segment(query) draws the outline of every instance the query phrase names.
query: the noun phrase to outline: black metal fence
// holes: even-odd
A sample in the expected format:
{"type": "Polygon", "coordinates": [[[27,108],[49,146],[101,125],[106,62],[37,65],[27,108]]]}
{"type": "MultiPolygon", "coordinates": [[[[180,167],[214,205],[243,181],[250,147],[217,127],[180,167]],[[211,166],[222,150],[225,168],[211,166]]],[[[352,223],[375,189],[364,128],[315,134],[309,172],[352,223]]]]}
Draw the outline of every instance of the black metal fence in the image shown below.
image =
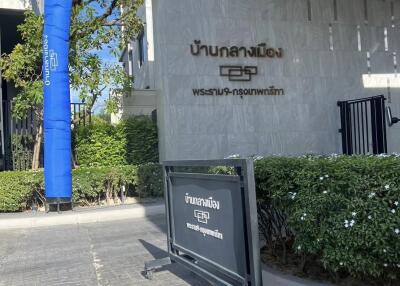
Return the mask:
{"type": "Polygon", "coordinates": [[[340,109],[341,123],[341,128],[339,131],[342,136],[342,144],[343,154],[351,155],[354,154],[378,154],[387,153],[386,121],[385,116],[385,99],[383,95],[379,95],[373,97],[344,101],[339,101],[338,105],[340,109]]]}
{"type": "MultiPolygon", "coordinates": [[[[4,168],[7,170],[23,170],[30,169],[32,165],[34,141],[36,135],[38,123],[35,114],[33,110],[28,111],[26,117],[22,119],[17,119],[12,117],[12,101],[3,101],[3,110],[4,114],[3,118],[4,122],[3,128],[4,128],[5,155],[4,162],[4,168]]],[[[40,159],[40,165],[43,166],[43,155],[40,159]]]]}
{"type": "Polygon", "coordinates": [[[87,107],[85,103],[71,103],[71,111],[73,123],[75,126],[78,125],[82,125],[86,126],[86,124],[90,124],[91,120],[91,113],[88,113],[87,111],[87,107]]]}
{"type": "MultiPolygon", "coordinates": [[[[34,139],[37,129],[37,121],[33,111],[29,111],[27,115],[24,119],[18,119],[12,118],[12,101],[5,100],[1,101],[3,114],[2,118],[4,120],[0,122],[3,127],[3,135],[0,130],[0,170],[21,170],[30,169],[32,165],[34,139]],[[2,144],[4,144],[4,156],[2,153],[2,144]]],[[[87,108],[85,103],[71,103],[71,112],[73,125],[77,126],[90,124],[91,120],[91,114],[87,112],[87,108]]],[[[43,152],[41,152],[40,165],[43,166],[43,152]]]]}

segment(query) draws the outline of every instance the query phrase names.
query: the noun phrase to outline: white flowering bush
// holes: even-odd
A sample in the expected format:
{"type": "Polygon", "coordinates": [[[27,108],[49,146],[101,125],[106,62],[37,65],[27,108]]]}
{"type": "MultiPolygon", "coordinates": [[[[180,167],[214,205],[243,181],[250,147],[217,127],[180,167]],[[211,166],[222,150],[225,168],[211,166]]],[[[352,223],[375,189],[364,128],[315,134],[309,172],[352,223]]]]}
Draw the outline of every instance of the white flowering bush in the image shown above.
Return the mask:
{"type": "MultiPolygon", "coordinates": [[[[400,280],[400,159],[396,156],[346,156],[316,157],[307,156],[299,158],[270,157],[256,162],[256,179],[259,204],[266,204],[284,213],[292,236],[290,246],[298,255],[317,257],[321,263],[329,272],[340,273],[345,272],[353,276],[365,279],[371,278],[391,281],[400,280]]],[[[285,237],[285,243],[289,240],[285,237]]]]}

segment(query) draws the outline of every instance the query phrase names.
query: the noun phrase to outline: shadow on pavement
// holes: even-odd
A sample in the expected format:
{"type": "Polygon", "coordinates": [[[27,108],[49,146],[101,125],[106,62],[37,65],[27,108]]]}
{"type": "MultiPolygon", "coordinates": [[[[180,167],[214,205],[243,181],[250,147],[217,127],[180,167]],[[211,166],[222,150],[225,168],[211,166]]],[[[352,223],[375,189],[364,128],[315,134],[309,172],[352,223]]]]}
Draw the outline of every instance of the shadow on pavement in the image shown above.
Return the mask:
{"type": "MultiPolygon", "coordinates": [[[[155,272],[168,271],[172,273],[190,285],[195,286],[212,286],[207,281],[195,274],[191,272],[182,266],[175,263],[164,267],[155,272]]],[[[156,246],[141,239],[139,239],[140,242],[147,251],[152,255],[154,259],[159,259],[163,258],[168,257],[168,253],[156,246]]],[[[143,270],[142,275],[145,276],[143,270]]],[[[155,276],[153,279],[157,279],[155,276]]]]}
{"type": "MultiPolygon", "coordinates": [[[[153,224],[158,230],[166,235],[167,234],[167,230],[166,219],[165,213],[159,214],[161,213],[156,214],[149,212],[145,209],[145,216],[146,220],[153,224]]],[[[165,206],[166,205],[162,204],[162,207],[165,208],[165,206]]]]}

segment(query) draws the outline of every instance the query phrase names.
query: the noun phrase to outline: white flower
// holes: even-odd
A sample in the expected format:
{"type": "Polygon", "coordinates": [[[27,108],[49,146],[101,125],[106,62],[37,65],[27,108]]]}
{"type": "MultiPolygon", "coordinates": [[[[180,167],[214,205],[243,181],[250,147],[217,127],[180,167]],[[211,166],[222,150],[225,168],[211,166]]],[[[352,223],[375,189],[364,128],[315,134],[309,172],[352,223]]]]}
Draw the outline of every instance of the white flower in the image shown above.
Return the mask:
{"type": "Polygon", "coordinates": [[[325,178],[329,178],[329,174],[328,176],[326,173],[325,178]]]}
{"type": "Polygon", "coordinates": [[[391,213],[395,214],[397,212],[395,211],[397,210],[393,209],[392,208],[391,213]]]}
{"type": "Polygon", "coordinates": [[[399,235],[400,231],[399,229],[395,229],[394,231],[397,235],[398,233],[399,235]]]}
{"type": "Polygon", "coordinates": [[[386,186],[385,184],[385,189],[388,190],[389,190],[390,187],[388,183],[386,186]]]}
{"type": "Polygon", "coordinates": [[[338,263],[341,265],[339,266],[343,266],[343,262],[338,263]]]}
{"type": "Polygon", "coordinates": [[[369,214],[368,219],[370,219],[371,221],[372,217],[371,214],[370,216],[369,214]]]}
{"type": "Polygon", "coordinates": [[[354,217],[358,214],[356,212],[352,212],[352,216],[354,217]]]}
{"type": "Polygon", "coordinates": [[[299,250],[301,250],[301,245],[300,245],[296,248],[299,250]]]}
{"type": "Polygon", "coordinates": [[[345,228],[348,228],[349,226],[349,221],[347,220],[345,220],[344,223],[345,228]]]}
{"type": "Polygon", "coordinates": [[[384,262],[383,266],[386,267],[389,265],[385,263],[384,262]]]}
{"type": "Polygon", "coordinates": [[[386,253],[388,251],[385,249],[383,249],[383,252],[386,253]]]}
{"type": "Polygon", "coordinates": [[[322,181],[324,178],[325,177],[322,177],[318,178],[322,181]]]}
{"type": "Polygon", "coordinates": [[[329,192],[327,191],[323,191],[323,194],[327,194],[329,192]]]}
{"type": "Polygon", "coordinates": [[[353,221],[352,219],[350,222],[350,227],[352,227],[355,223],[354,219],[353,221]]]}
{"type": "Polygon", "coordinates": [[[395,201],[394,204],[396,206],[398,206],[399,202],[397,201],[395,201]]]}
{"type": "Polygon", "coordinates": [[[400,264],[397,264],[397,267],[400,268],[400,264]]]}
{"type": "Polygon", "coordinates": [[[368,197],[371,198],[375,197],[376,193],[375,195],[375,192],[373,192],[369,194],[368,197]]]}

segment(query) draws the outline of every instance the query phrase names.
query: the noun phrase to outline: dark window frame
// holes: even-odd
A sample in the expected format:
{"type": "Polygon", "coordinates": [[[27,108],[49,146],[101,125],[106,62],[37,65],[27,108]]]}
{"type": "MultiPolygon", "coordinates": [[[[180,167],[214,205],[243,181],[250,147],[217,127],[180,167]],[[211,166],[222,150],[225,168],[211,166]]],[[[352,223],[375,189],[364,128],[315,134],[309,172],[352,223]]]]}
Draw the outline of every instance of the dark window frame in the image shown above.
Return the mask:
{"type": "Polygon", "coordinates": [[[139,68],[142,67],[145,61],[145,50],[144,35],[145,35],[143,30],[138,36],[137,38],[138,42],[138,60],[139,68]]]}

